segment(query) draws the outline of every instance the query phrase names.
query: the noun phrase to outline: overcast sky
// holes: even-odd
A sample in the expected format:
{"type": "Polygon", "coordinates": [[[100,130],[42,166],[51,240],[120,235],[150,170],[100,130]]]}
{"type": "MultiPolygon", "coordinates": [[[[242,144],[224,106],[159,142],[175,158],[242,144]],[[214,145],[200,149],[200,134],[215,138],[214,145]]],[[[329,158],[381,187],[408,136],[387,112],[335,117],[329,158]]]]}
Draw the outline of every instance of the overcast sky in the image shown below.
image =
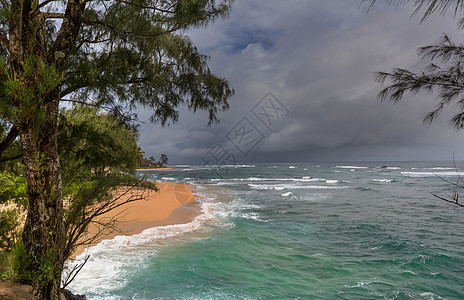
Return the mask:
{"type": "MultiPolygon", "coordinates": [[[[221,123],[207,128],[207,114],[182,111],[180,122],[162,129],[157,123],[140,126],[140,145],[147,155],[158,158],[161,153],[167,153],[171,163],[233,162],[288,162],[356,161],[435,160],[452,160],[454,151],[456,159],[464,159],[464,131],[455,132],[448,124],[451,109],[444,112],[431,127],[424,127],[422,121],[425,114],[433,109],[436,100],[431,95],[407,96],[398,104],[380,101],[376,96],[382,87],[373,81],[374,71],[388,71],[395,67],[418,70],[421,63],[416,53],[418,47],[431,44],[446,32],[456,41],[461,42],[463,32],[459,31],[451,14],[444,17],[437,15],[421,24],[419,16],[411,18],[412,8],[408,6],[397,8],[384,5],[381,0],[368,14],[358,0],[236,0],[229,18],[217,21],[207,28],[188,32],[199,49],[211,57],[210,66],[215,73],[228,79],[236,92],[230,103],[230,110],[220,114],[221,123]]],[[[141,119],[149,117],[142,111],[141,119]]]]}

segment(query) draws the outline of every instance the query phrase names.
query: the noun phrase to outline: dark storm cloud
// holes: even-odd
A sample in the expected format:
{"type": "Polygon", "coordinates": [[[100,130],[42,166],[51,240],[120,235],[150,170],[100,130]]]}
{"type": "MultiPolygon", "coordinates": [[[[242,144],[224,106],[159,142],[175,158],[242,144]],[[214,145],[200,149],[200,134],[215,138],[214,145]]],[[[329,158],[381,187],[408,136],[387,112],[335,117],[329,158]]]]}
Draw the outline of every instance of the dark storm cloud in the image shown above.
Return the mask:
{"type": "Polygon", "coordinates": [[[435,16],[419,26],[419,18],[410,18],[411,8],[396,9],[380,4],[367,13],[365,7],[359,7],[360,0],[324,0],[256,1],[237,1],[229,19],[221,20],[204,30],[196,30],[189,33],[200,49],[212,57],[210,65],[214,72],[229,79],[237,93],[231,101],[231,109],[220,116],[221,124],[208,128],[206,114],[193,115],[186,111],[181,111],[181,122],[166,128],[161,128],[155,124],[141,126],[141,147],[150,155],[168,154],[173,162],[200,162],[205,152],[225,135],[244,116],[250,116],[251,108],[270,91],[290,110],[290,115],[268,134],[262,144],[246,157],[251,161],[385,160],[424,159],[451,159],[455,149],[457,158],[464,157],[462,133],[456,133],[448,126],[446,113],[431,127],[423,127],[422,117],[434,107],[434,98],[430,96],[406,96],[401,104],[382,103],[375,97],[381,87],[373,81],[372,72],[400,67],[416,70],[421,64],[415,52],[418,47],[432,43],[445,31],[458,40],[461,36],[453,19],[435,16]]]}

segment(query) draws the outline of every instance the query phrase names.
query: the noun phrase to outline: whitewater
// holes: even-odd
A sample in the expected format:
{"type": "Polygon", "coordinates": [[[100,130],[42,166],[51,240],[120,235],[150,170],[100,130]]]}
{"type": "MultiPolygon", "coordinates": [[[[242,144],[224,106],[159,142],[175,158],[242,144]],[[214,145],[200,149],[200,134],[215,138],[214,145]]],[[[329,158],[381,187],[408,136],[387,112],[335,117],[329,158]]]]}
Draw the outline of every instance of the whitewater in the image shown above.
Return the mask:
{"type": "Polygon", "coordinates": [[[70,286],[74,293],[85,294],[88,299],[371,299],[464,299],[464,208],[436,199],[432,194],[444,196],[454,193],[452,185],[464,172],[464,163],[439,162],[365,162],[361,163],[250,164],[223,166],[182,165],[163,172],[145,172],[138,174],[149,180],[179,182],[193,185],[203,212],[190,223],[151,228],[137,235],[121,237],[101,242],[77,258],[81,260],[90,255],[88,262],[70,286]]]}

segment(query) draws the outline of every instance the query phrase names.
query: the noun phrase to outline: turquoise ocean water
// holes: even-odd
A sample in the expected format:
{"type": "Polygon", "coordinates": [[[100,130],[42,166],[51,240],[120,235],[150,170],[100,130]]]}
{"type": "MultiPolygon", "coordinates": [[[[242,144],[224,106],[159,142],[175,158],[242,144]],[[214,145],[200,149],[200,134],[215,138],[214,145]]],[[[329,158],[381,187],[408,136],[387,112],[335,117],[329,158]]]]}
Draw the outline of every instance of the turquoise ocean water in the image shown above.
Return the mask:
{"type": "Polygon", "coordinates": [[[148,179],[160,181],[184,182],[195,186],[203,214],[196,218],[192,223],[148,229],[139,235],[104,241],[79,257],[90,254],[89,261],[70,287],[73,292],[86,294],[89,299],[464,299],[464,209],[434,198],[430,193],[452,194],[452,186],[438,177],[452,181],[458,178],[453,164],[444,162],[383,162],[379,163],[264,164],[210,167],[188,165],[176,166],[176,170],[138,173],[148,179]]]}

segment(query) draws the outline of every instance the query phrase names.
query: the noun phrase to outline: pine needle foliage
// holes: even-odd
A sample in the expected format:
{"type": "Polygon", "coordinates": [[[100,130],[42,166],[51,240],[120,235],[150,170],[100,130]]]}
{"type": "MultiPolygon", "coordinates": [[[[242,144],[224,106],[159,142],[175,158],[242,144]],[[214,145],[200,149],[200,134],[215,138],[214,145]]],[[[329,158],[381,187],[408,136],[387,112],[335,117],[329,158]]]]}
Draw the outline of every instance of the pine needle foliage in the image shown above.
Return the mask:
{"type": "MultiPolygon", "coordinates": [[[[441,38],[431,45],[421,47],[417,50],[417,54],[426,65],[418,71],[412,71],[401,68],[396,68],[389,72],[377,72],[374,79],[379,83],[388,85],[377,96],[383,100],[389,100],[395,103],[399,102],[403,97],[405,93],[419,94],[420,93],[436,95],[438,102],[433,110],[426,115],[424,119],[424,124],[429,125],[438,117],[445,107],[450,106],[455,107],[455,112],[449,121],[450,125],[457,130],[464,129],[464,45],[459,43],[453,42],[449,35],[444,34],[441,38]]],[[[423,15],[421,21],[425,21],[431,14],[436,13],[444,14],[450,10],[453,12],[455,17],[464,13],[464,1],[460,0],[417,0],[413,1],[403,0],[386,0],[387,4],[403,5],[412,1],[415,8],[413,15],[417,14],[422,11],[423,15]]],[[[363,0],[363,3],[375,4],[377,0],[363,0]]],[[[462,29],[464,23],[463,18],[459,22],[462,29]]]]}
{"type": "Polygon", "coordinates": [[[166,125],[178,121],[180,108],[207,112],[209,124],[218,121],[218,114],[229,107],[228,100],[234,92],[225,79],[214,74],[207,65],[208,57],[200,52],[186,34],[189,29],[203,27],[220,18],[226,17],[230,11],[233,0],[0,0],[0,170],[9,170],[19,164],[26,183],[26,201],[27,215],[17,256],[22,262],[17,269],[27,275],[22,277],[32,282],[37,299],[59,299],[60,282],[64,261],[77,243],[76,234],[88,225],[89,216],[94,216],[114,206],[102,204],[99,199],[107,200],[111,192],[110,185],[129,184],[134,187],[139,185],[131,176],[137,156],[135,147],[119,143],[121,136],[128,133],[141,107],[152,111],[151,120],[166,125]],[[77,111],[59,112],[64,102],[76,107],[77,111]],[[65,211],[63,203],[70,199],[72,203],[65,211]],[[77,216],[78,208],[85,212],[81,220],[77,216]],[[81,105],[95,108],[86,111],[81,105]],[[119,134],[114,128],[124,129],[119,134]],[[86,211],[90,206],[98,209],[86,211]]]}

